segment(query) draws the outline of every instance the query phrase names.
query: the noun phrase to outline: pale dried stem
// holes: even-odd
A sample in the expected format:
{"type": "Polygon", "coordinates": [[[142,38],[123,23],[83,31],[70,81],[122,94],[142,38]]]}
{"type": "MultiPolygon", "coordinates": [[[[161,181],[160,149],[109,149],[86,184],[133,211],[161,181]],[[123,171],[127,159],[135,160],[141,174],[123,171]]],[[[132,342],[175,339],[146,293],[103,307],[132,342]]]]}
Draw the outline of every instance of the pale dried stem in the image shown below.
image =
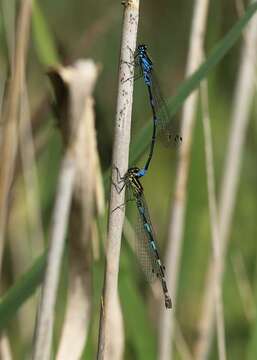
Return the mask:
{"type": "Polygon", "coordinates": [[[69,212],[71,204],[73,188],[75,179],[75,164],[69,150],[65,155],[62,161],[59,177],[58,187],[53,214],[52,226],[50,236],[50,244],[47,259],[47,265],[42,290],[40,305],[38,311],[38,316],[34,341],[33,360],[49,360],[51,357],[51,344],[53,332],[54,318],[54,310],[58,287],[62,256],[64,251],[65,237],[68,222],[69,212]]]}
{"type": "MultiPolygon", "coordinates": [[[[12,360],[12,357],[10,345],[9,339],[6,333],[7,332],[1,332],[0,335],[0,359],[12,360]]],[[[2,101],[3,97],[4,89],[6,85],[6,79],[4,75],[3,75],[1,79],[0,88],[0,114],[2,114],[2,101]]],[[[1,141],[1,135],[3,134],[0,134],[0,143],[1,141]]],[[[0,290],[2,293],[2,290],[0,286],[0,290]]],[[[0,125],[1,127],[1,123],[0,125]]]]}
{"type": "MultiPolygon", "coordinates": [[[[11,71],[11,78],[3,114],[1,121],[2,130],[0,146],[0,235],[0,279],[1,277],[3,252],[5,244],[5,239],[6,225],[8,214],[8,203],[10,188],[12,180],[15,163],[17,147],[17,127],[19,104],[19,96],[21,92],[24,78],[27,48],[31,14],[31,0],[24,0],[21,4],[20,11],[18,17],[18,22],[16,34],[16,41],[14,46],[14,17],[15,9],[14,4],[5,2],[2,4],[5,15],[8,15],[8,21],[5,16],[6,33],[8,38],[7,41],[8,46],[11,71]]],[[[11,358],[11,354],[9,350],[8,339],[4,333],[1,337],[1,343],[0,350],[2,356],[6,355],[6,358],[11,358]]]]}
{"type": "MultiPolygon", "coordinates": [[[[63,96],[62,103],[64,108],[60,108],[60,124],[65,146],[65,154],[62,163],[59,178],[59,182],[53,215],[46,269],[37,320],[33,353],[33,359],[39,360],[48,360],[51,356],[51,346],[53,331],[55,305],[60,274],[61,264],[65,243],[65,236],[68,223],[73,191],[76,179],[78,180],[79,169],[81,169],[81,163],[77,163],[78,160],[77,147],[80,136],[84,136],[84,132],[85,128],[82,124],[85,114],[88,96],[91,95],[96,80],[97,74],[96,67],[93,62],[89,61],[79,61],[71,67],[61,68],[51,72],[54,80],[59,97],[63,96]]],[[[80,282],[79,289],[83,287],[80,282]]],[[[79,350],[81,352],[81,341],[79,350]]],[[[83,157],[84,153],[79,155],[83,157]]]]}
{"type": "Polygon", "coordinates": [[[82,355],[88,332],[90,322],[92,306],[92,295],[91,272],[92,267],[91,250],[91,244],[96,241],[95,230],[95,219],[98,214],[103,212],[103,191],[96,142],[96,136],[94,124],[93,98],[87,97],[85,111],[79,132],[77,144],[75,150],[76,165],[78,166],[72,207],[71,210],[70,233],[69,240],[70,247],[69,254],[69,274],[68,297],[64,324],[60,343],[56,359],[62,360],[80,359],[82,355]]]}
{"type": "Polygon", "coordinates": [[[14,63],[15,41],[15,24],[16,8],[15,10],[16,5],[15,0],[3,0],[1,1],[2,15],[3,13],[2,19],[5,29],[6,40],[8,52],[9,62],[10,68],[14,69],[13,68],[14,63]]]}
{"type": "MultiPolygon", "coordinates": [[[[121,359],[123,355],[124,339],[121,311],[119,306],[118,293],[118,282],[119,262],[122,230],[124,218],[124,212],[119,210],[111,211],[124,203],[125,196],[124,191],[118,193],[114,186],[111,186],[107,241],[105,277],[102,302],[98,346],[98,359],[112,360],[121,359]]],[[[116,182],[117,174],[115,167],[117,167],[123,176],[128,168],[128,161],[130,137],[134,70],[128,63],[133,62],[133,54],[135,50],[139,12],[139,0],[129,0],[124,2],[124,11],[119,74],[118,92],[116,116],[112,165],[112,180],[116,182]],[[124,81],[128,79],[132,80],[124,81]]]]}
{"type": "MultiPolygon", "coordinates": [[[[175,192],[169,227],[169,237],[165,262],[167,271],[168,285],[173,300],[174,308],[176,305],[176,300],[177,282],[179,274],[180,262],[184,228],[185,214],[187,195],[187,184],[189,168],[193,129],[198,96],[198,91],[194,91],[190,96],[185,103],[182,113],[182,134],[183,140],[179,150],[179,156],[177,178],[175,188],[175,192]]],[[[191,34],[186,73],[188,77],[199,65],[201,61],[202,52],[206,23],[209,0],[196,0],[195,2],[191,34]]],[[[161,360],[172,359],[172,341],[174,329],[173,328],[174,323],[173,318],[174,310],[168,315],[166,309],[162,308],[160,316],[159,333],[159,353],[158,358],[161,360]]]]}
{"type": "MultiPolygon", "coordinates": [[[[243,150],[247,127],[249,122],[251,105],[254,93],[255,85],[255,66],[257,51],[257,17],[256,14],[249,25],[246,35],[247,39],[242,50],[242,55],[237,84],[235,93],[233,110],[231,118],[231,128],[230,135],[224,168],[224,173],[222,181],[218,212],[221,253],[221,269],[220,282],[222,280],[225,263],[226,252],[229,239],[233,213],[235,205],[241,166],[243,150]]],[[[214,316],[214,303],[213,299],[214,291],[214,271],[213,262],[211,261],[208,272],[203,301],[202,313],[199,324],[199,338],[196,344],[195,353],[197,359],[204,360],[208,358],[209,351],[213,336],[214,316]]]]}
{"type": "Polygon", "coordinates": [[[7,334],[1,334],[0,341],[0,351],[1,359],[6,360],[11,360],[13,359],[12,355],[9,341],[6,335],[7,334]]]}
{"type": "MultiPolygon", "coordinates": [[[[39,188],[34,155],[34,146],[31,132],[30,131],[30,119],[29,104],[27,95],[26,82],[24,81],[21,97],[18,126],[18,132],[20,142],[19,146],[24,182],[19,179],[15,179],[15,185],[12,190],[12,199],[7,229],[9,242],[9,246],[13,263],[13,272],[16,279],[27,270],[29,263],[43,252],[44,244],[44,239],[43,228],[41,218],[41,210],[39,200],[39,188]],[[26,143],[23,143],[24,137],[20,136],[26,129],[27,137],[26,143]]],[[[24,342],[30,341],[33,333],[36,305],[36,299],[33,295],[27,303],[23,306],[18,314],[18,319],[22,330],[21,337],[24,342]],[[22,326],[26,320],[26,327],[22,326]]]]}
{"type": "Polygon", "coordinates": [[[214,297],[216,316],[218,347],[218,351],[219,359],[226,360],[225,330],[223,310],[222,291],[222,284],[220,279],[221,275],[221,263],[220,238],[217,212],[216,191],[214,169],[214,163],[212,139],[208,100],[208,87],[207,82],[205,79],[201,84],[201,91],[202,119],[203,123],[206,164],[207,185],[208,191],[208,197],[211,231],[213,255],[214,273],[214,297]]]}
{"type": "Polygon", "coordinates": [[[11,78],[7,96],[3,118],[3,132],[0,151],[0,223],[0,271],[1,273],[6,224],[8,212],[8,202],[10,189],[13,177],[17,148],[17,126],[19,106],[19,100],[24,81],[26,57],[31,15],[31,0],[22,0],[18,20],[13,68],[11,70],[11,78]]]}

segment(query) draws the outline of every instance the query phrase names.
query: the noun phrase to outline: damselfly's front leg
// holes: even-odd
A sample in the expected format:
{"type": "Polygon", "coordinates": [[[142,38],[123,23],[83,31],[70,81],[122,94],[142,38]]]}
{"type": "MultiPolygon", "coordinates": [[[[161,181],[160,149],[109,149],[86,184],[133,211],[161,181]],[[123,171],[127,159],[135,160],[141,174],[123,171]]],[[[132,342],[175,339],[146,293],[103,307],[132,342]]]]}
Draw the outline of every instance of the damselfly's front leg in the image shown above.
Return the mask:
{"type": "MultiPolygon", "coordinates": [[[[126,185],[126,180],[125,182],[126,176],[121,176],[120,172],[117,166],[114,165],[113,167],[116,172],[116,184],[113,180],[112,183],[116,190],[119,194],[122,192],[126,185]],[[120,187],[117,185],[121,184],[122,182],[122,186],[120,187]]],[[[124,203],[118,206],[110,212],[112,212],[112,213],[118,209],[122,210],[128,202],[136,200],[133,198],[130,199],[127,199],[124,203]]]]}
{"type": "Polygon", "coordinates": [[[119,170],[117,166],[114,165],[113,168],[116,172],[116,184],[112,179],[112,184],[115,188],[118,194],[120,194],[123,190],[126,184],[125,181],[125,176],[122,177],[119,170]],[[120,188],[119,185],[122,184],[122,185],[120,188]]]}
{"type": "MultiPolygon", "coordinates": [[[[122,80],[122,83],[124,83],[128,81],[133,79],[136,80],[142,77],[143,76],[143,72],[141,67],[139,63],[138,57],[138,53],[134,54],[130,47],[128,47],[129,51],[130,51],[130,55],[131,59],[130,61],[121,60],[121,62],[127,64],[129,68],[131,71],[131,67],[138,68],[139,68],[140,73],[137,75],[136,76],[134,75],[126,79],[122,80]]],[[[131,72],[132,74],[132,71],[131,72]]]]}
{"type": "Polygon", "coordinates": [[[135,201],[135,199],[133,198],[129,199],[127,199],[124,203],[118,206],[111,211],[112,213],[118,209],[123,210],[126,204],[131,201],[135,201]]]}

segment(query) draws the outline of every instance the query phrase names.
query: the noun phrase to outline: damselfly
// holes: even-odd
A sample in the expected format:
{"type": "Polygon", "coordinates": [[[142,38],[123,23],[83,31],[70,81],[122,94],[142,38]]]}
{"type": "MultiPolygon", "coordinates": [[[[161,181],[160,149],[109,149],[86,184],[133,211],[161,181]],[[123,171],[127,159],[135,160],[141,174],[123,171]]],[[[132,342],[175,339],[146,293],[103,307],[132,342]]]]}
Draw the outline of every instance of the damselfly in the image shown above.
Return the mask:
{"type": "Polygon", "coordinates": [[[138,77],[143,77],[145,85],[147,86],[150,103],[153,116],[153,129],[151,143],[148,158],[143,168],[139,170],[138,177],[144,176],[147,171],[151,161],[153,155],[154,147],[156,140],[156,136],[160,137],[165,144],[169,146],[170,145],[175,147],[181,143],[182,139],[181,135],[179,133],[178,126],[176,122],[172,120],[169,114],[168,108],[161,94],[159,85],[157,80],[155,74],[153,67],[153,63],[148,55],[146,45],[140,44],[137,48],[136,52],[134,56],[134,65],[139,67],[140,73],[138,77]]]}
{"type": "Polygon", "coordinates": [[[119,189],[115,186],[118,192],[123,190],[124,186],[126,186],[128,191],[133,197],[129,200],[134,200],[136,204],[138,213],[137,240],[136,245],[139,260],[148,280],[152,281],[158,278],[161,284],[164,296],[165,304],[166,308],[172,308],[172,303],[168,291],[165,276],[165,268],[161,262],[157,245],[153,229],[144,195],[142,184],[140,183],[138,174],[140,169],[136,167],[128,169],[128,170],[124,177],[120,177],[119,171],[116,167],[118,184],[119,183],[123,182],[123,186],[119,189]]]}

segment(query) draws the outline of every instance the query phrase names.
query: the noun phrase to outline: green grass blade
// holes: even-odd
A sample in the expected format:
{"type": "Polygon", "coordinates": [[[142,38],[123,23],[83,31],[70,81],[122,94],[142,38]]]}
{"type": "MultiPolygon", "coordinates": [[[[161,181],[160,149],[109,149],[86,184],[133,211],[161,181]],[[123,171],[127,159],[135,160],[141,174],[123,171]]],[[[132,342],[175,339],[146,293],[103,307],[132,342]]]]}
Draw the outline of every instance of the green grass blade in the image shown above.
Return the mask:
{"type": "Polygon", "coordinates": [[[46,252],[38,258],[36,260],[30,269],[17,281],[13,287],[7,291],[5,295],[1,297],[0,302],[0,329],[4,328],[9,320],[15,315],[17,311],[24,302],[34,293],[36,289],[40,284],[43,278],[44,270],[46,262],[46,252]]]}
{"type": "Polygon", "coordinates": [[[255,360],[257,357],[257,321],[255,321],[255,323],[252,329],[252,332],[250,336],[250,339],[248,347],[247,360],[255,360]]]}
{"type": "Polygon", "coordinates": [[[36,0],[33,0],[32,15],[32,28],[35,48],[40,62],[46,67],[53,66],[58,64],[58,56],[55,45],[48,27],[47,23],[43,14],[36,0]]]}

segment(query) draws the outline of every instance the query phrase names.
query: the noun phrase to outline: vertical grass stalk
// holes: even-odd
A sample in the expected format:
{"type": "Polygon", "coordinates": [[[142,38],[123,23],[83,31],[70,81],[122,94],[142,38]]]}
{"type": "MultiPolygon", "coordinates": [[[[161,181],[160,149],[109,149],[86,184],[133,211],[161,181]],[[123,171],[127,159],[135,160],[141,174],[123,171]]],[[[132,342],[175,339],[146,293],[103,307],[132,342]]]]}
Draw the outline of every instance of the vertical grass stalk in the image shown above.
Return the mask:
{"type": "MultiPolygon", "coordinates": [[[[172,208],[169,229],[169,236],[165,260],[168,282],[168,286],[170,290],[172,299],[175,310],[176,306],[176,300],[177,282],[179,274],[181,251],[183,238],[187,193],[186,189],[189,170],[193,129],[195,123],[194,119],[197,105],[198,91],[194,91],[189,97],[185,103],[182,112],[182,133],[183,141],[180,147],[177,177],[175,188],[174,202],[172,208]]],[[[194,72],[199,65],[202,59],[202,50],[205,31],[209,0],[196,0],[195,2],[191,34],[186,73],[187,76],[194,72]]],[[[159,360],[172,359],[172,343],[174,328],[173,310],[168,317],[165,309],[161,309],[159,328],[159,360]]]]}
{"type": "MultiPolygon", "coordinates": [[[[112,210],[124,203],[125,196],[124,191],[118,193],[114,186],[111,186],[109,215],[108,222],[108,231],[106,253],[106,262],[105,275],[99,332],[98,349],[98,359],[121,359],[123,350],[123,329],[122,318],[120,313],[117,288],[118,288],[118,282],[119,262],[122,230],[124,218],[124,212],[118,209],[112,213],[112,210]]],[[[118,83],[118,93],[116,115],[114,141],[112,165],[112,180],[116,181],[117,172],[115,168],[118,168],[122,175],[127,171],[128,165],[131,123],[134,68],[128,64],[133,63],[133,54],[135,50],[139,13],[139,0],[128,0],[124,2],[124,10],[119,72],[118,83]]]]}
{"type": "MultiPolygon", "coordinates": [[[[249,122],[251,106],[255,89],[256,73],[257,39],[257,15],[255,15],[250,23],[248,28],[245,34],[246,40],[242,49],[241,58],[241,63],[235,91],[231,120],[231,127],[225,161],[218,210],[218,215],[220,236],[221,272],[220,281],[222,281],[225,264],[225,258],[228,244],[239,181],[242,158],[247,128],[249,122]]],[[[195,353],[196,359],[203,360],[207,360],[213,336],[214,318],[214,301],[213,301],[215,281],[215,275],[213,261],[210,261],[203,299],[203,305],[199,325],[199,337],[195,347],[195,353]]]]}

